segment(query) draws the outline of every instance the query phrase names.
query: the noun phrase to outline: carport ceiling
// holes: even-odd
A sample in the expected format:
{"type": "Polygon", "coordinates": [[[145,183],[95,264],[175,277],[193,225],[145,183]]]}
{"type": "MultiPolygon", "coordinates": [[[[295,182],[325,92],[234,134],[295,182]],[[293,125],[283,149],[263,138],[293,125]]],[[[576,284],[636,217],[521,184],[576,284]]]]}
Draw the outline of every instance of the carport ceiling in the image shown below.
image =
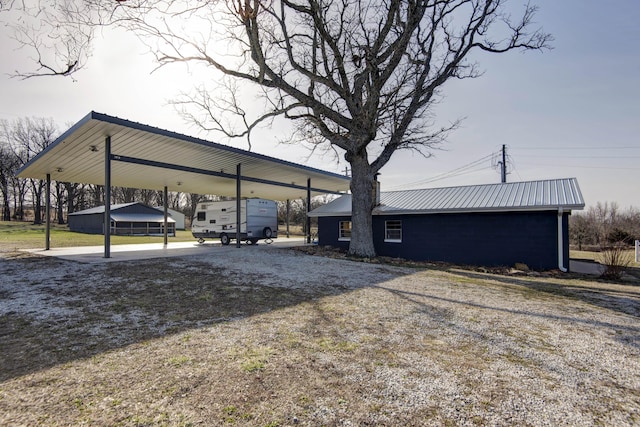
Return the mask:
{"type": "Polygon", "coordinates": [[[349,189],[349,178],[344,176],[187,136],[95,112],[91,112],[19,170],[17,175],[23,178],[46,179],[47,174],[55,181],[105,185],[105,138],[111,137],[111,182],[113,186],[160,190],[166,186],[170,191],[227,196],[236,196],[236,166],[241,163],[241,197],[259,197],[277,200],[306,198],[307,182],[309,178],[313,195],[344,192],[349,189]]]}

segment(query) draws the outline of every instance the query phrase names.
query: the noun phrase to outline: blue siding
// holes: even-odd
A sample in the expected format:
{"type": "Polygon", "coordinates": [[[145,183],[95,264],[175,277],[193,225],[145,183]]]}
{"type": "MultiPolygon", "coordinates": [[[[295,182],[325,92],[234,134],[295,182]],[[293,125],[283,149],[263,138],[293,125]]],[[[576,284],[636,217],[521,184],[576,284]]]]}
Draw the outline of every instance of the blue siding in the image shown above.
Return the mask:
{"type": "Polygon", "coordinates": [[[92,234],[103,234],[103,227],[104,213],[93,213],[95,214],[77,215],[68,215],[68,226],[71,231],[92,234]]]}
{"type": "MultiPolygon", "coordinates": [[[[439,261],[461,264],[489,266],[512,266],[516,263],[523,263],[536,270],[554,269],[558,267],[558,250],[557,235],[558,225],[557,211],[537,211],[533,212],[479,213],[373,216],[374,242],[378,255],[396,257],[420,261],[439,261]],[[384,242],[385,224],[387,220],[402,220],[402,243],[384,242]]],[[[349,217],[319,217],[319,244],[344,248],[348,248],[348,242],[337,241],[339,221],[349,220],[349,217]]],[[[565,264],[568,264],[569,255],[568,234],[568,212],[563,217],[564,251],[565,264]]]]}
{"type": "Polygon", "coordinates": [[[349,221],[352,219],[348,216],[344,217],[318,217],[318,244],[324,246],[330,246],[344,249],[348,249],[349,245],[348,241],[338,241],[339,233],[339,225],[340,221],[349,221]]]}

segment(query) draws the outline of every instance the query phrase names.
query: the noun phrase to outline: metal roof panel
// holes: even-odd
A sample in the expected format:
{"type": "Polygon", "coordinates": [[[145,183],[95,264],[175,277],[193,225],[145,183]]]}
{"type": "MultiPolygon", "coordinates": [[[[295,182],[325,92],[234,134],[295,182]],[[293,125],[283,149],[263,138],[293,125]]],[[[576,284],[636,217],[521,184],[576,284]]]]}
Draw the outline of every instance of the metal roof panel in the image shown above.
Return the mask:
{"type": "MultiPolygon", "coordinates": [[[[466,186],[385,192],[381,192],[380,199],[381,203],[374,210],[373,215],[460,212],[501,211],[562,209],[567,210],[582,210],[585,205],[579,186],[575,178],[466,186]]],[[[311,212],[309,216],[347,216],[351,214],[351,195],[345,195],[326,205],[320,207],[311,212]]]]}
{"type": "Polygon", "coordinates": [[[312,194],[336,193],[348,191],[350,179],[341,175],[224,145],[219,144],[95,112],[91,112],[68,130],[17,172],[19,177],[45,179],[48,173],[52,180],[103,185],[105,178],[105,137],[111,136],[112,170],[112,185],[146,189],[162,190],[165,186],[171,191],[232,196],[236,194],[235,174],[237,165],[241,163],[241,193],[243,197],[260,197],[281,200],[306,197],[307,179],[311,180],[312,194]],[[177,166],[172,169],[166,165],[177,166]]]}

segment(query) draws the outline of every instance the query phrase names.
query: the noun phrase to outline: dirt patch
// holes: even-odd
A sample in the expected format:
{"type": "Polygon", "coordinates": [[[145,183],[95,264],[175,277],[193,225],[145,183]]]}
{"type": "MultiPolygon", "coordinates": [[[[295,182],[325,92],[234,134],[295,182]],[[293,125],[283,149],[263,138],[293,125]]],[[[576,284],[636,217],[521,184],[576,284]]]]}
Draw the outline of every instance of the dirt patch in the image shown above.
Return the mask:
{"type": "Polygon", "coordinates": [[[297,251],[248,247],[219,255],[88,265],[48,258],[9,256],[0,259],[0,359],[0,425],[246,425],[250,426],[451,425],[632,425],[640,423],[640,288],[574,278],[506,276],[462,269],[410,267],[307,255],[297,251]]]}

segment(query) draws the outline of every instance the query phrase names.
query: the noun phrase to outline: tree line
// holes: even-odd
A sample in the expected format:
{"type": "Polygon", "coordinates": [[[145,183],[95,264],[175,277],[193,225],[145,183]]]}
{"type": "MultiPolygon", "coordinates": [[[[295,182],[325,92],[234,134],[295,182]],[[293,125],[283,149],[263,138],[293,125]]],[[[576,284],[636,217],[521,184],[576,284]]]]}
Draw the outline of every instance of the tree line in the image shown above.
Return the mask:
{"type": "Polygon", "coordinates": [[[600,250],[615,245],[633,245],[636,240],[640,239],[640,210],[633,207],[623,210],[614,202],[598,202],[595,206],[591,206],[585,212],[574,212],[570,218],[570,225],[569,229],[571,246],[579,250],[600,250]]]}
{"type": "MultiPolygon", "coordinates": [[[[44,221],[46,184],[44,180],[16,177],[17,171],[39,153],[56,140],[60,133],[52,118],[20,118],[12,121],[0,119],[0,194],[2,205],[0,219],[4,221],[33,221],[36,225],[44,221]]],[[[51,186],[52,219],[59,224],[65,224],[69,214],[105,204],[103,186],[99,185],[52,181],[51,186]]],[[[119,187],[112,187],[111,204],[139,202],[149,206],[164,206],[164,191],[119,187]]],[[[185,214],[186,218],[192,218],[199,203],[225,199],[218,196],[179,192],[169,192],[167,196],[167,207],[185,214]]],[[[306,200],[294,200],[289,203],[289,223],[303,226],[304,232],[306,224],[306,200]]],[[[287,203],[279,203],[279,218],[283,224],[286,220],[287,203]]],[[[312,201],[312,209],[323,203],[322,198],[312,201]]]]}

